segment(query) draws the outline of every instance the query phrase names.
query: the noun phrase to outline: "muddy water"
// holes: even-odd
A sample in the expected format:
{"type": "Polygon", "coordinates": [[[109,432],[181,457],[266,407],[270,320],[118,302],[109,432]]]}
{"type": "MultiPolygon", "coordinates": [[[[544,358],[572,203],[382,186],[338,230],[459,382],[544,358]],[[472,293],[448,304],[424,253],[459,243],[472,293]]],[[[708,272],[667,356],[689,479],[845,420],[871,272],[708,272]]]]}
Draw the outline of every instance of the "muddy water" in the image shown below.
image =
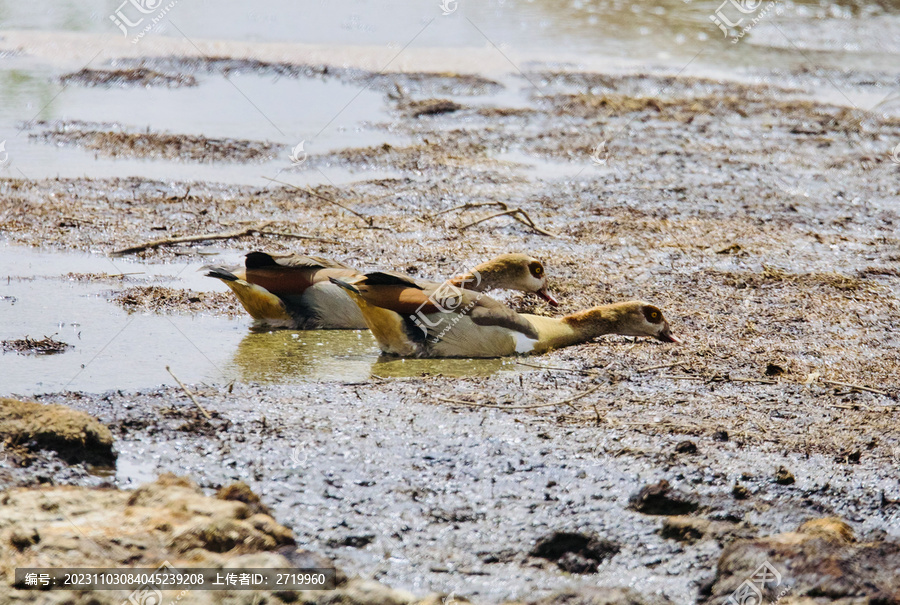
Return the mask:
{"type": "MultiPolygon", "coordinates": [[[[331,80],[273,78],[248,74],[233,75],[231,81],[218,74],[203,78],[199,87],[120,88],[65,86],[56,80],[60,72],[16,58],[0,63],[0,85],[4,102],[0,105],[0,140],[5,140],[10,160],[0,167],[2,176],[40,178],[91,176],[97,178],[131,175],[154,179],[201,180],[229,183],[270,184],[263,177],[275,177],[297,184],[344,183],[355,178],[349,171],[333,167],[327,174],[292,163],[289,154],[301,142],[306,155],[329,152],[349,145],[402,144],[403,140],[370,127],[389,118],[381,94],[331,80]],[[112,159],[74,147],[40,142],[29,137],[62,125],[88,130],[117,130],[201,135],[210,138],[227,138],[280,143],[283,151],[269,161],[247,163],[221,162],[186,163],[163,160],[112,159]],[[50,123],[22,129],[30,119],[50,123]],[[347,108],[335,117],[335,106],[347,108]]],[[[387,170],[378,176],[393,176],[387,170]]]]}
{"type": "MultiPolygon", "coordinates": [[[[267,42],[300,42],[312,44],[403,47],[418,31],[414,47],[456,48],[484,46],[488,41],[504,49],[532,48],[543,53],[583,53],[615,58],[661,59],[694,55],[701,46],[724,36],[709,18],[723,3],[719,0],[666,0],[648,3],[613,0],[491,0],[483,2],[447,2],[443,10],[441,0],[371,0],[352,4],[282,0],[252,5],[237,0],[179,2],[151,33],[165,36],[267,42]]],[[[760,60],[796,57],[796,48],[865,55],[867,61],[880,56],[888,64],[884,52],[897,52],[894,24],[871,22],[868,31],[886,35],[860,36],[852,19],[891,16],[900,5],[896,0],[865,2],[861,0],[805,1],[780,2],[775,15],[783,23],[778,29],[762,20],[746,38],[755,42],[753,50],[729,44],[703,60],[712,63],[748,64],[760,60]]],[[[56,2],[53,10],[35,11],[27,5],[8,4],[3,7],[4,28],[13,29],[63,30],[123,35],[108,17],[115,7],[103,0],[69,1],[56,2]]]]}
{"type": "Polygon", "coordinates": [[[499,370],[514,371],[516,366],[502,360],[401,360],[383,357],[368,331],[252,331],[250,318],[230,319],[204,314],[190,316],[129,313],[110,301],[111,293],[139,284],[157,284],[202,292],[226,289],[218,281],[202,277],[198,262],[162,264],[140,263],[76,253],[46,253],[20,247],[0,247],[0,341],[51,336],[74,347],[55,355],[23,355],[12,352],[0,353],[0,395],[31,395],[65,390],[99,392],[117,389],[141,389],[175,382],[165,369],[168,365],[184,382],[225,384],[233,381],[270,384],[295,384],[313,381],[366,381],[374,377],[459,376],[487,376],[499,370]],[[87,281],[68,274],[129,275],[87,281]]]}

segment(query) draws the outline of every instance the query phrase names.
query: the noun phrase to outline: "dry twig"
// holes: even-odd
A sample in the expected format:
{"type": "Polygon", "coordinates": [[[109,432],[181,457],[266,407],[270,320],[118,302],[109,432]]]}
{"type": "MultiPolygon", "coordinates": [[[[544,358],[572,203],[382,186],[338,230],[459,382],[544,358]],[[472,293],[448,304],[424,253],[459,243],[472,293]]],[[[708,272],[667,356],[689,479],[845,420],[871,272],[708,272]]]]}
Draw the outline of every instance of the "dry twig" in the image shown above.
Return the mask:
{"type": "Polygon", "coordinates": [[[497,206],[501,208],[501,211],[457,228],[463,230],[489,220],[502,216],[509,216],[519,222],[529,227],[540,234],[551,237],[559,237],[558,234],[553,233],[538,226],[525,211],[520,208],[516,208],[510,209],[505,202],[498,201],[494,202],[479,203],[473,204],[469,203],[461,205],[445,210],[434,215],[436,217],[449,212],[457,210],[466,210],[479,207],[488,206],[497,206]]]}
{"type": "Polygon", "coordinates": [[[592,376],[598,374],[598,370],[585,370],[553,366],[548,366],[528,363],[520,360],[516,360],[515,364],[537,369],[569,372],[592,376]]]}
{"type": "Polygon", "coordinates": [[[835,386],[840,386],[856,390],[865,391],[885,396],[890,396],[887,392],[873,388],[865,386],[836,381],[826,380],[823,379],[822,382],[835,386]]]}
{"type": "Polygon", "coordinates": [[[167,364],[166,369],[168,373],[169,373],[189,397],[206,418],[209,421],[213,420],[210,415],[202,406],[199,402],[194,394],[179,380],[171,370],[167,364]]]}
{"type": "Polygon", "coordinates": [[[335,205],[350,213],[364,221],[370,228],[379,228],[374,226],[374,218],[370,216],[366,216],[346,206],[327,196],[318,193],[307,187],[299,187],[290,183],[267,177],[262,177],[267,180],[304,192],[321,200],[335,205]]]}
{"type": "Polygon", "coordinates": [[[215,234],[205,234],[158,239],[138,245],[118,250],[111,253],[112,256],[122,256],[150,249],[182,243],[217,240],[233,239],[256,233],[260,235],[267,235],[287,238],[316,240],[331,243],[342,243],[335,240],[290,232],[275,231],[264,228],[273,221],[263,221],[242,229],[215,234]]]}
{"type": "Polygon", "coordinates": [[[245,236],[259,231],[271,223],[271,221],[263,221],[252,226],[237,230],[215,234],[204,234],[188,236],[182,236],[155,240],[134,246],[118,250],[111,253],[112,256],[122,256],[150,249],[182,243],[217,240],[232,239],[245,236]]]}
{"type": "Polygon", "coordinates": [[[459,230],[463,230],[494,218],[507,215],[531,228],[535,231],[543,235],[553,237],[558,237],[558,235],[537,226],[527,213],[523,210],[518,208],[498,212],[483,218],[459,227],[459,230]]]}
{"type": "Polygon", "coordinates": [[[456,206],[437,213],[432,216],[434,218],[447,213],[458,210],[467,210],[473,208],[488,206],[498,206],[504,209],[508,209],[508,206],[504,202],[494,201],[495,202],[473,203],[468,203],[456,206]]]}
{"type": "Polygon", "coordinates": [[[636,372],[646,372],[659,369],[666,369],[676,367],[685,363],[684,361],[679,361],[677,362],[651,366],[637,369],[636,372]]]}

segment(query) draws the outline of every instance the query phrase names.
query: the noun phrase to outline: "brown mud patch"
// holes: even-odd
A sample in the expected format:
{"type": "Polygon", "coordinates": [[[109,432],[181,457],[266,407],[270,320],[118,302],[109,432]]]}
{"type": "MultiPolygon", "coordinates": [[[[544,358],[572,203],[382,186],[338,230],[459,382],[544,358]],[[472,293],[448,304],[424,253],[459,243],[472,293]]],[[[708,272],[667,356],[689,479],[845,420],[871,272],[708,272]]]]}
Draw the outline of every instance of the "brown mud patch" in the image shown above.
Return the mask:
{"type": "Polygon", "coordinates": [[[110,293],[111,300],[128,312],[149,312],[165,314],[176,313],[209,313],[233,317],[244,314],[243,309],[230,292],[197,292],[160,286],[134,286],[123,290],[110,293]]]}
{"type": "Polygon", "coordinates": [[[533,71],[524,75],[530,82],[542,87],[571,87],[592,92],[601,91],[612,91],[633,96],[645,95],[686,97],[713,94],[745,97],[755,97],[803,93],[803,89],[793,86],[783,86],[766,83],[747,83],[683,75],[666,75],[650,73],[628,74],[605,74],[575,71],[533,71]]]}
{"type": "Polygon", "coordinates": [[[212,163],[217,162],[264,162],[274,158],[283,146],[268,142],[226,138],[210,138],[193,135],[143,132],[137,133],[108,129],[83,129],[79,124],[61,123],[36,123],[40,127],[52,126],[39,133],[29,134],[30,138],[51,144],[79,147],[105,157],[118,158],[140,158],[212,163]]]}
{"type": "Polygon", "coordinates": [[[245,73],[300,78],[335,78],[345,83],[374,88],[389,93],[394,93],[399,89],[407,93],[426,95],[482,95],[495,93],[503,89],[503,85],[489,78],[475,74],[463,74],[452,72],[378,72],[327,65],[314,65],[220,57],[188,58],[171,57],[160,59],[125,59],[114,61],[115,65],[127,66],[132,69],[144,68],[181,73],[220,73],[227,76],[233,73],[245,73]]]}
{"type": "Polygon", "coordinates": [[[172,88],[197,86],[196,78],[188,74],[168,74],[144,68],[109,70],[102,70],[85,68],[79,71],[63,75],[60,79],[61,83],[65,85],[75,84],[83,86],[141,86],[145,87],[164,86],[172,88]]]}

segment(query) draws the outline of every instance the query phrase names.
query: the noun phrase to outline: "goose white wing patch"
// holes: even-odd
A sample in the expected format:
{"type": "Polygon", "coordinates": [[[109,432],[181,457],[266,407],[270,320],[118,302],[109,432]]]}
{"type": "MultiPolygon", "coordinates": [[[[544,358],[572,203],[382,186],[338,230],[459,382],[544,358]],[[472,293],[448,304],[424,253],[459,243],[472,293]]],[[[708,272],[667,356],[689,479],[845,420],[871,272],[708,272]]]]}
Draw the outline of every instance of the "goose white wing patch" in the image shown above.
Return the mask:
{"type": "Polygon", "coordinates": [[[532,352],[538,340],[529,338],[520,332],[512,331],[511,333],[513,336],[515,343],[515,352],[518,354],[527,354],[532,352]]]}
{"type": "Polygon", "coordinates": [[[366,322],[357,304],[337,285],[327,282],[323,282],[307,288],[301,299],[301,303],[307,310],[308,314],[318,319],[319,327],[330,329],[366,329],[366,322]]]}

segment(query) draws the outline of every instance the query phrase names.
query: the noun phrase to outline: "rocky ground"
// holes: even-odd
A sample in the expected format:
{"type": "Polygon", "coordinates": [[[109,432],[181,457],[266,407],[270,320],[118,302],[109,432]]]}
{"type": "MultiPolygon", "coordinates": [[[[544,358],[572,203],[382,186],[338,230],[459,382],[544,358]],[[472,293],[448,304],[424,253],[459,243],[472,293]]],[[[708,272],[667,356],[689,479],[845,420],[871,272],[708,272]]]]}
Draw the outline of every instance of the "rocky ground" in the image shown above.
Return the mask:
{"type": "MultiPolygon", "coordinates": [[[[451,275],[499,253],[522,249],[545,260],[561,310],[516,296],[509,301],[533,313],[563,313],[612,301],[641,297],[662,306],[683,346],[612,338],[528,360],[529,365],[480,377],[394,379],[377,376],[359,384],[318,383],[297,387],[238,384],[199,387],[198,398],[210,421],[177,389],[105,394],[57,393],[39,399],[89,413],[111,430],[119,461],[151,479],[165,471],[188,477],[209,493],[243,479],[299,544],[334,561],[351,576],[368,576],[422,598],[434,592],[491,604],[510,599],[563,603],[722,602],[767,560],[782,577],[764,586],[766,597],[790,603],[900,601],[896,570],[900,505],[897,359],[900,253],[897,168],[888,153],[900,140],[898,117],[826,104],[803,92],[823,81],[860,91],[897,85],[885,73],[758,73],[739,83],[661,73],[625,75],[533,70],[501,81],[458,74],[380,74],[315,66],[219,59],[155,61],[109,67],[112,74],[82,74],[86,84],[113,85],[123,78],[162,86],[184,85],[219,70],[339,79],[380,90],[395,119],[372,128],[408,137],[410,144],[349,148],[310,157],[298,170],[390,168],[401,176],[306,189],[153,181],[141,178],[0,180],[0,227],[10,242],[164,259],[191,253],[206,235],[236,250],[297,251],[340,258],[366,269],[387,264],[421,278],[451,275]],[[828,515],[845,521],[805,525],[828,515]]],[[[16,448],[0,473],[15,494],[37,483],[82,485],[84,498],[126,499],[96,475],[26,439],[6,437],[16,448]]],[[[168,141],[179,133],[149,133],[139,143],[95,125],[64,140],[113,157],[148,144],[152,155],[195,161],[250,161],[250,156],[202,158],[205,141],[191,139],[188,151],[171,151],[168,141]]],[[[217,295],[144,290],[116,295],[120,303],[147,311],[229,313],[217,295]]],[[[242,141],[246,148],[267,151],[265,142],[242,141]]]]}

